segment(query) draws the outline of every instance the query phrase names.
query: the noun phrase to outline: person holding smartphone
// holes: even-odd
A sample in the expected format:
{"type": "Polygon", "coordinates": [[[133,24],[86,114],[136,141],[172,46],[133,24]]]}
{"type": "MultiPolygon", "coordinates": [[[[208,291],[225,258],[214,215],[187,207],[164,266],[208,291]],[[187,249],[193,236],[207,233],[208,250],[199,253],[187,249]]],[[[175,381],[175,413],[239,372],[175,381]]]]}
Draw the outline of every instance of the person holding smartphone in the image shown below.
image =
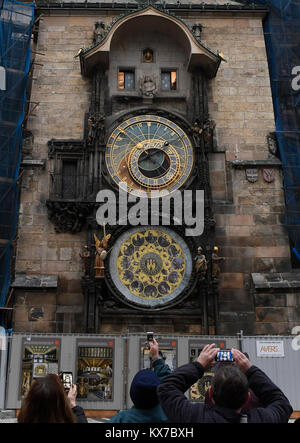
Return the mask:
{"type": "Polygon", "coordinates": [[[132,381],[130,389],[130,396],[134,406],[128,410],[121,410],[108,421],[111,423],[166,423],[168,420],[159,403],[157,395],[157,387],[165,377],[172,373],[169,367],[160,356],[159,351],[159,345],[154,337],[148,336],[147,344],[149,348],[149,354],[152,364],[152,369],[143,369],[136,374],[132,381]]]}
{"type": "Polygon", "coordinates": [[[47,376],[35,379],[22,404],[20,412],[18,416],[18,423],[88,423],[83,408],[76,405],[77,390],[77,386],[73,384],[70,386],[69,390],[65,390],[60,376],[56,374],[48,374],[47,376]]]}
{"type": "Polygon", "coordinates": [[[235,364],[221,365],[215,372],[209,392],[213,405],[209,406],[205,404],[191,402],[184,394],[204,373],[207,368],[217,364],[216,357],[219,351],[213,343],[204,347],[196,361],[177,368],[173,373],[166,377],[158,387],[158,396],[163,409],[170,422],[181,423],[287,423],[293,411],[289,401],[283,393],[269,378],[266,374],[257,367],[251,364],[249,360],[243,353],[236,349],[231,350],[232,357],[235,364]],[[263,407],[252,408],[245,416],[241,412],[250,398],[249,387],[254,392],[263,407]]]}

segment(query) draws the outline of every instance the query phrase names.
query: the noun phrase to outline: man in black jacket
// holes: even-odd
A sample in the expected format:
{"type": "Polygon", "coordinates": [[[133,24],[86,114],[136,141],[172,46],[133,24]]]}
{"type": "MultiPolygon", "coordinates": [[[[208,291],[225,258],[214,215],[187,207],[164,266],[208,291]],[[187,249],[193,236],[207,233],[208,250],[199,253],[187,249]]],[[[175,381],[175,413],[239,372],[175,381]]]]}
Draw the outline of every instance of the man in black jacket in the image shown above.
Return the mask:
{"type": "Polygon", "coordinates": [[[215,347],[215,343],[204,347],[197,360],[197,361],[180,367],[162,381],[158,388],[158,394],[162,407],[170,422],[181,423],[237,423],[244,422],[245,418],[241,415],[241,410],[248,400],[250,387],[264,407],[251,409],[247,414],[247,423],[287,423],[293,410],[288,400],[283,393],[269,378],[265,373],[251,363],[243,353],[235,349],[231,351],[235,361],[235,365],[223,366],[217,369],[210,391],[210,395],[214,403],[211,407],[204,404],[189,401],[184,394],[198,379],[202,377],[205,371],[214,364],[215,358],[219,349],[215,347]]]}

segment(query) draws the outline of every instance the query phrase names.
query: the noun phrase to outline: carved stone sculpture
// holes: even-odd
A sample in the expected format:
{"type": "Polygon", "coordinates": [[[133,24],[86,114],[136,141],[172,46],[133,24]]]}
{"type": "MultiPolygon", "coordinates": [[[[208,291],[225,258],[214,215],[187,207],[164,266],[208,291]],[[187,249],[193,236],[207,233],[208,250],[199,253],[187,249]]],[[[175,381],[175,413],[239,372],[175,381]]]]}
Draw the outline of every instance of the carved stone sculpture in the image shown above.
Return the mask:
{"type": "Polygon", "coordinates": [[[225,258],[223,257],[219,257],[218,253],[219,249],[217,246],[214,246],[212,256],[212,278],[214,279],[218,279],[220,274],[220,271],[219,262],[225,260],[225,258]]]}
{"type": "Polygon", "coordinates": [[[142,95],[142,96],[152,98],[157,94],[157,89],[156,82],[154,78],[148,75],[146,75],[141,79],[140,80],[140,91],[142,95]]]}
{"type": "Polygon", "coordinates": [[[196,266],[195,264],[197,274],[200,279],[202,279],[205,277],[207,269],[207,261],[205,256],[202,252],[202,247],[198,247],[197,252],[198,252],[194,259],[196,262],[196,266]]]}
{"type": "Polygon", "coordinates": [[[192,26],[192,31],[195,37],[200,40],[201,39],[201,35],[203,27],[201,24],[197,23],[192,26]]]}
{"type": "Polygon", "coordinates": [[[106,30],[105,24],[103,21],[99,21],[95,23],[94,36],[94,44],[96,44],[100,42],[103,38],[105,34],[106,30]]]}
{"type": "Polygon", "coordinates": [[[83,262],[84,270],[84,272],[86,276],[90,275],[91,263],[91,254],[89,250],[88,245],[85,245],[84,250],[83,252],[79,254],[83,262]]]}
{"type": "Polygon", "coordinates": [[[104,269],[105,271],[104,260],[106,259],[108,250],[108,242],[111,236],[111,234],[105,235],[101,241],[97,238],[96,234],[94,234],[95,244],[96,249],[95,254],[94,271],[95,269],[95,278],[104,278],[104,269]]]}
{"type": "Polygon", "coordinates": [[[204,123],[203,128],[203,132],[204,144],[206,152],[211,152],[213,149],[213,134],[215,126],[215,122],[213,120],[207,119],[204,123]]]}
{"type": "Polygon", "coordinates": [[[195,143],[198,146],[200,146],[200,135],[202,134],[203,130],[199,124],[200,123],[196,120],[193,125],[192,128],[192,132],[195,143]]]}

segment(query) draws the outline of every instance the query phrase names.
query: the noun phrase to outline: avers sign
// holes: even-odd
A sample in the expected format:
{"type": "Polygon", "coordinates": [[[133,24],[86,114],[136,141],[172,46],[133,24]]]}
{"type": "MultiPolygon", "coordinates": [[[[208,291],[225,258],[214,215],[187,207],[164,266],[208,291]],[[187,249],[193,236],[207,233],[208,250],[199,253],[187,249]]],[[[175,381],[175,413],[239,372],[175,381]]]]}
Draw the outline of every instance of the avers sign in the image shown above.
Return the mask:
{"type": "Polygon", "coordinates": [[[282,340],[274,341],[268,341],[256,340],[257,357],[284,357],[284,344],[282,340]]]}

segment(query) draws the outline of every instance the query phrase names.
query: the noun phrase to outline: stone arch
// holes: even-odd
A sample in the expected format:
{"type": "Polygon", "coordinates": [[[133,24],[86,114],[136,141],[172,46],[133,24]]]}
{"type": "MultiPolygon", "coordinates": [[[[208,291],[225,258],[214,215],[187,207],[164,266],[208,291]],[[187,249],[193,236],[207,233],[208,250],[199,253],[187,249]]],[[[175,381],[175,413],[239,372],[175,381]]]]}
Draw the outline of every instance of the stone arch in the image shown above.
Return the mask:
{"type": "Polygon", "coordinates": [[[161,32],[165,32],[177,41],[184,50],[187,57],[187,70],[191,72],[195,69],[201,68],[209,78],[214,77],[223,58],[217,52],[213,51],[207,47],[195,37],[184,22],[180,19],[174,16],[161,11],[151,6],[146,8],[121,17],[113,24],[108,32],[101,42],[88,49],[83,51],[80,55],[82,74],[87,76],[91,72],[96,65],[101,65],[103,69],[107,69],[109,65],[109,56],[113,42],[117,35],[123,32],[129,26],[135,26],[139,27],[144,26],[148,28],[150,27],[161,32]]]}

